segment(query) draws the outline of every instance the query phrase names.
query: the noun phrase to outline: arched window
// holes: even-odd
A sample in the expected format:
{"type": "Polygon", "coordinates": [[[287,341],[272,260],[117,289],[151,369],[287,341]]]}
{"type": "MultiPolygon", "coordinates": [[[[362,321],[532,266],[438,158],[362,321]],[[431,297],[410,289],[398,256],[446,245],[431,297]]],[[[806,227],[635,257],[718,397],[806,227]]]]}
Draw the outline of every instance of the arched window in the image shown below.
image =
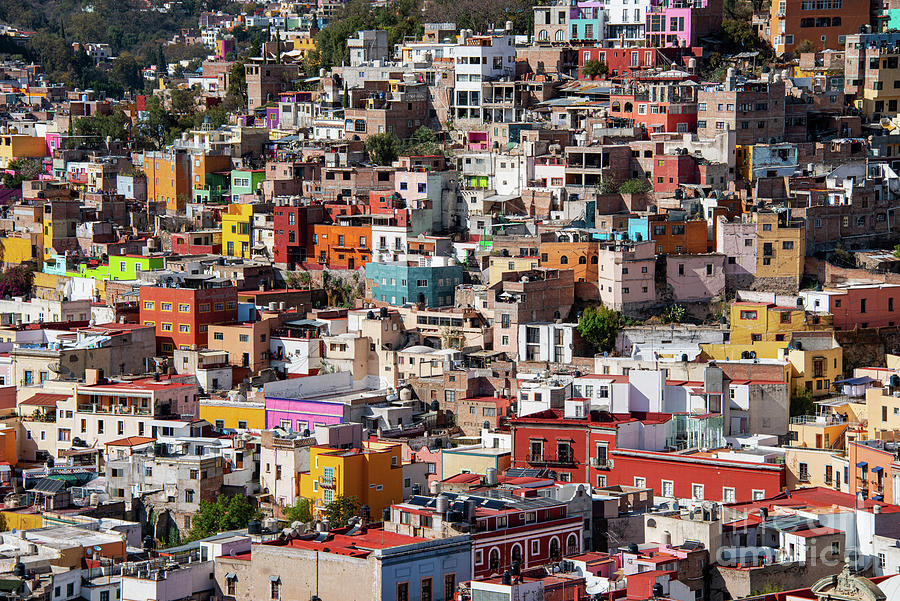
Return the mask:
{"type": "Polygon", "coordinates": [[[587,262],[587,261],[586,257],[582,256],[580,256],[579,259],[579,264],[586,264],[587,262]]]}
{"type": "Polygon", "coordinates": [[[594,265],[598,264],[598,257],[596,256],[592,256],[591,259],[591,264],[594,265]]]}
{"type": "Polygon", "coordinates": [[[560,543],[558,537],[553,537],[550,541],[549,552],[550,550],[550,559],[556,559],[560,558],[560,543]]]}
{"type": "Polygon", "coordinates": [[[615,112],[619,112],[621,109],[621,103],[618,101],[613,101],[611,105],[611,111],[615,112]]]}
{"type": "Polygon", "coordinates": [[[512,548],[511,553],[511,560],[513,563],[518,562],[521,564],[522,560],[522,549],[519,544],[515,544],[512,548]]]}
{"type": "Polygon", "coordinates": [[[569,264],[568,263],[568,257],[564,255],[560,257],[560,264],[565,265],[569,264]]]}
{"type": "Polygon", "coordinates": [[[549,41],[549,34],[547,30],[541,30],[538,35],[538,40],[541,41],[549,41]]]}
{"type": "Polygon", "coordinates": [[[626,113],[630,113],[633,111],[633,107],[632,103],[628,102],[626,102],[624,106],[624,112],[626,113]]]}
{"type": "Polygon", "coordinates": [[[555,41],[560,42],[564,41],[565,33],[562,29],[556,31],[555,36],[555,41]]]}
{"type": "Polygon", "coordinates": [[[568,536],[567,541],[566,550],[567,548],[566,554],[569,556],[575,555],[579,553],[578,542],[577,536],[573,533],[568,536]]]}
{"type": "Polygon", "coordinates": [[[489,558],[489,569],[492,571],[496,571],[500,569],[500,554],[498,549],[496,547],[490,551],[489,558]]]}

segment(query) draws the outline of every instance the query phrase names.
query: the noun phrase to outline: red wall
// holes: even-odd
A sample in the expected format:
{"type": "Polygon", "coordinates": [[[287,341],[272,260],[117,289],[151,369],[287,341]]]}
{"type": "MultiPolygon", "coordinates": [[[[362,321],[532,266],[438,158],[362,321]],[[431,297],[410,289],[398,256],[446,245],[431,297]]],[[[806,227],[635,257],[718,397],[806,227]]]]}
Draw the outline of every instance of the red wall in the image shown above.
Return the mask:
{"type": "Polygon", "coordinates": [[[189,348],[194,345],[202,347],[207,345],[208,333],[203,326],[214,324],[233,322],[237,320],[237,289],[233,287],[198,289],[168,288],[144,286],[140,288],[140,323],[154,322],[156,330],[157,352],[163,353],[163,344],[171,344],[174,351],[184,346],[189,348]],[[172,311],[162,311],[162,303],[171,303],[172,311]],[[182,304],[189,304],[189,312],[181,312],[178,306],[182,304]],[[163,323],[172,323],[172,331],[163,331],[163,323]],[[209,304],[209,311],[203,312],[199,310],[201,304],[209,304]],[[190,331],[186,333],[179,331],[182,324],[187,325],[190,331]],[[222,308],[216,311],[216,303],[222,303],[222,308]],[[152,309],[146,307],[147,302],[154,303],[152,309]]]}

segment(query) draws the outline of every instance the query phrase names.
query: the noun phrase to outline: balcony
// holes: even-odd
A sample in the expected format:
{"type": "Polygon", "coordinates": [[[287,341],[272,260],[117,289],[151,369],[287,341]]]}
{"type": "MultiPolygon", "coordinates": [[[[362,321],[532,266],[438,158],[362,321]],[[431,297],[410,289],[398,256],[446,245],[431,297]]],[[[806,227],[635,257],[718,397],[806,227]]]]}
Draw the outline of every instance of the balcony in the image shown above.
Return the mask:
{"type": "Polygon", "coordinates": [[[336,490],[336,478],[332,477],[331,478],[327,478],[323,476],[319,478],[319,484],[320,488],[323,488],[332,490],[336,490]]]}
{"type": "Polygon", "coordinates": [[[614,464],[613,460],[608,458],[606,460],[594,457],[589,459],[589,465],[594,468],[608,470],[613,468],[614,464]]]}
{"type": "Polygon", "coordinates": [[[541,465],[550,467],[557,466],[574,466],[578,463],[574,457],[570,455],[560,455],[556,457],[531,454],[529,457],[529,463],[535,465],[541,465]]]}
{"type": "Polygon", "coordinates": [[[808,482],[810,481],[810,477],[808,472],[802,471],[799,474],[798,478],[799,482],[803,483],[808,482]]]}

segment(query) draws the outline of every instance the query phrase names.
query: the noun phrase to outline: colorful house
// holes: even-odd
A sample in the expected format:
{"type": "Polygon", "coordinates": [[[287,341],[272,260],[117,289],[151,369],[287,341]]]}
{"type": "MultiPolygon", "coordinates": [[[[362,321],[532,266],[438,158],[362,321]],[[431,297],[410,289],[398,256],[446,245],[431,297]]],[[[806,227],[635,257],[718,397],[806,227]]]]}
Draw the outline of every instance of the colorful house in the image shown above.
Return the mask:
{"type": "Polygon", "coordinates": [[[403,493],[401,445],[373,442],[365,444],[364,449],[338,449],[317,446],[310,449],[310,471],[299,474],[299,495],[311,500],[313,510],[317,517],[322,516],[326,506],[339,497],[354,497],[363,505],[369,506],[371,516],[379,516],[394,503],[402,501],[403,493]]]}
{"type": "Polygon", "coordinates": [[[231,194],[233,198],[240,195],[253,194],[257,189],[266,179],[266,173],[264,169],[258,170],[231,170],[231,194]]]}

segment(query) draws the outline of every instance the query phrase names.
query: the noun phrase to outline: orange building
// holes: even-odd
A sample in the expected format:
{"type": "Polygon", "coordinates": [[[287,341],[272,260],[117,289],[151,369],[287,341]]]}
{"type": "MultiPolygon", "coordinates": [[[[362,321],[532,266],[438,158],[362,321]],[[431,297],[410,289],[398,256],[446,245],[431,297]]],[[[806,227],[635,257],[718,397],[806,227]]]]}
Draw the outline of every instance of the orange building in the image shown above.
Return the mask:
{"type": "Polygon", "coordinates": [[[868,0],[772,0],[771,7],[769,34],[772,45],[777,54],[790,52],[805,41],[809,41],[816,50],[843,50],[847,36],[859,33],[861,25],[869,25],[872,3],[868,0]]]}
{"type": "Polygon", "coordinates": [[[231,156],[222,154],[208,154],[199,152],[191,156],[192,164],[192,180],[191,184],[193,189],[203,189],[206,184],[206,176],[211,173],[231,171],[232,167],[231,156]]]}
{"type": "Polygon", "coordinates": [[[542,242],[540,246],[540,268],[567,269],[574,271],[574,282],[598,282],[598,252],[599,246],[597,242],[583,241],[567,242],[557,241],[555,242],[542,242]]]}
{"type": "Polygon", "coordinates": [[[709,240],[708,228],[706,220],[674,221],[666,221],[663,215],[659,219],[651,220],[649,225],[651,238],[656,244],[656,254],[701,254],[713,252],[713,241],[709,240]]]}
{"type": "Polygon", "coordinates": [[[237,289],[233,286],[194,288],[173,288],[150,286],[141,286],[140,291],[140,320],[143,325],[154,326],[156,330],[157,352],[170,355],[174,350],[184,350],[207,346],[209,325],[235,322],[237,318],[237,289]]]}
{"type": "Polygon", "coordinates": [[[309,227],[311,245],[310,260],[334,269],[356,269],[362,267],[371,260],[372,230],[370,225],[364,225],[314,224],[309,227]]]}
{"type": "Polygon", "coordinates": [[[183,211],[186,203],[191,195],[191,157],[187,152],[171,151],[160,151],[156,152],[146,152],[144,156],[144,169],[147,179],[147,197],[149,202],[165,202],[167,212],[172,213],[183,211]]]}

